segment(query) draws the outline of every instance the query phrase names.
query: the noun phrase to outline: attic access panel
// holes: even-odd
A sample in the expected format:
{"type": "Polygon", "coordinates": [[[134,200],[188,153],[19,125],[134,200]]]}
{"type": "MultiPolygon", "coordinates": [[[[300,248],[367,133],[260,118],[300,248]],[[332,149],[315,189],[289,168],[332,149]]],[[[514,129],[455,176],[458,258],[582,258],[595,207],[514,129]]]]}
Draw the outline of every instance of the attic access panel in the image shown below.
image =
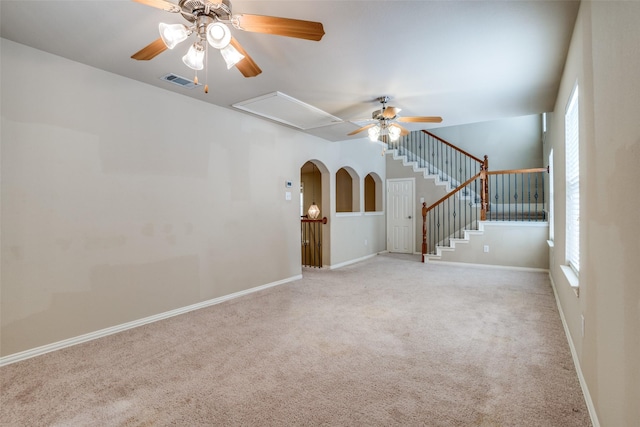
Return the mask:
{"type": "Polygon", "coordinates": [[[328,113],[285,94],[277,91],[231,105],[236,108],[256,115],[265,118],[303,130],[311,129],[343,122],[343,120],[328,113]]]}

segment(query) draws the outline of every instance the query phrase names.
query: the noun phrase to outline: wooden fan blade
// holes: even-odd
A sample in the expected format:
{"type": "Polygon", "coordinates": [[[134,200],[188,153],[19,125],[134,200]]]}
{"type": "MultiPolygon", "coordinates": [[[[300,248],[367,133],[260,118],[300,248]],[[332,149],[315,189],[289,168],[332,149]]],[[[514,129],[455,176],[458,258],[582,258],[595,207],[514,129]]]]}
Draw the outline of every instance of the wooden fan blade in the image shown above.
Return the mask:
{"type": "Polygon", "coordinates": [[[400,109],[395,107],[389,106],[383,110],[382,116],[387,119],[392,119],[402,110],[400,109]]]}
{"type": "Polygon", "coordinates": [[[246,58],[244,58],[234,66],[246,77],[254,77],[260,74],[262,71],[240,44],[233,36],[230,42],[232,46],[246,58]]]}
{"type": "Polygon", "coordinates": [[[349,136],[351,136],[361,132],[370,128],[376,125],[376,123],[371,123],[373,124],[370,124],[355,130],[347,134],[349,136]]]}
{"type": "Polygon", "coordinates": [[[277,17],[246,14],[233,15],[234,26],[239,29],[246,31],[292,37],[316,41],[319,41],[325,33],[321,22],[317,22],[277,17]]]}
{"type": "Polygon", "coordinates": [[[180,7],[174,4],[164,0],[133,0],[133,1],[149,6],[153,7],[170,12],[176,13],[181,11],[180,7]]]}
{"type": "Polygon", "coordinates": [[[161,37],[157,39],[142,49],[131,56],[132,59],[141,60],[150,60],[167,49],[167,47],[163,41],[161,37]]]}
{"type": "Polygon", "coordinates": [[[438,123],[442,122],[442,118],[440,117],[434,116],[432,117],[399,117],[397,120],[401,122],[412,123],[438,123]]]}

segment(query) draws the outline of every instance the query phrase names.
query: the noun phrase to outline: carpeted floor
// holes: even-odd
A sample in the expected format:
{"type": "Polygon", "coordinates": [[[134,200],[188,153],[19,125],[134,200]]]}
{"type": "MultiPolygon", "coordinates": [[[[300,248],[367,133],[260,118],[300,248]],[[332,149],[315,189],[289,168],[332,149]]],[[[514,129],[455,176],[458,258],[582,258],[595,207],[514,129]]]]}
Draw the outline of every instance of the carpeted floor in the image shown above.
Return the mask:
{"type": "Polygon", "coordinates": [[[337,270],[303,270],[303,279],[203,309],[0,368],[1,393],[0,420],[6,426],[152,426],[240,425],[247,426],[304,425],[359,426],[591,426],[547,273],[528,272],[419,263],[419,257],[386,254],[337,270]]]}

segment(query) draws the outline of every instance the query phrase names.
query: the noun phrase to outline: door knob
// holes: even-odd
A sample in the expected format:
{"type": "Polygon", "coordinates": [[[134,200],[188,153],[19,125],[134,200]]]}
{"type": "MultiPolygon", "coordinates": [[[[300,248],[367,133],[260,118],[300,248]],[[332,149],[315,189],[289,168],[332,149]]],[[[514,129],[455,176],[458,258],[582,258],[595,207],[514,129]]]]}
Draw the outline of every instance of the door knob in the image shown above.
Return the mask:
{"type": "Polygon", "coordinates": [[[408,219],[411,219],[412,217],[413,216],[408,216],[408,219]]]}

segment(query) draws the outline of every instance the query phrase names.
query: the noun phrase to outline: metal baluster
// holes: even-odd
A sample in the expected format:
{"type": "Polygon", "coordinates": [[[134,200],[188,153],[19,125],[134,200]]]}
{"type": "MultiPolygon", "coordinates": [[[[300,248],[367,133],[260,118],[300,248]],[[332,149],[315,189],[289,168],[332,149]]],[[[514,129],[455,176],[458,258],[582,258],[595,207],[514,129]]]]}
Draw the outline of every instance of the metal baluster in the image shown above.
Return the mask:
{"type": "Polygon", "coordinates": [[[537,175],[538,177],[537,173],[533,178],[534,178],[534,193],[533,198],[534,196],[534,201],[535,215],[533,219],[534,221],[538,221],[538,205],[537,200],[538,196],[537,181],[537,175]]]}
{"type": "Polygon", "coordinates": [[[437,209],[437,211],[438,209],[436,221],[437,219],[436,230],[437,234],[433,245],[437,245],[437,243],[440,239],[441,229],[441,212],[442,204],[440,204],[437,209]]]}
{"type": "Polygon", "coordinates": [[[517,181],[518,175],[514,173],[514,217],[517,222],[518,218],[518,198],[517,185],[517,181]]]}
{"type": "Polygon", "coordinates": [[[528,220],[531,221],[531,184],[530,180],[531,174],[528,174],[528,216],[528,220]]]}
{"type": "Polygon", "coordinates": [[[544,213],[543,218],[545,221],[549,219],[550,218],[547,218],[546,210],[543,210],[546,208],[545,203],[545,190],[544,177],[544,173],[541,173],[542,189],[542,203],[543,211],[544,213]]]}
{"type": "MultiPolygon", "coordinates": [[[[460,230],[462,230],[462,201],[461,194],[459,191],[457,196],[458,202],[458,210],[459,214],[458,225],[458,236],[461,237],[462,237],[460,234],[460,230]]],[[[462,191],[464,190],[459,190],[462,191]]]]}
{"type": "Polygon", "coordinates": [[[448,239],[448,243],[447,246],[451,246],[451,198],[450,196],[447,200],[447,233],[446,238],[448,239]]]}
{"type": "Polygon", "coordinates": [[[507,211],[507,215],[509,222],[511,219],[511,211],[510,207],[511,201],[511,174],[508,174],[507,178],[508,186],[508,199],[509,203],[507,205],[508,213],[507,211]]]}
{"type": "Polygon", "coordinates": [[[505,218],[505,207],[504,200],[505,202],[504,189],[504,175],[501,175],[502,179],[501,178],[502,184],[502,218],[503,222],[505,218]]]}
{"type": "Polygon", "coordinates": [[[445,145],[445,151],[446,155],[445,162],[445,175],[447,178],[447,180],[451,182],[451,160],[450,156],[451,148],[447,145],[445,145]]]}
{"type": "MultiPolygon", "coordinates": [[[[469,223],[467,220],[468,218],[467,214],[468,212],[467,203],[465,203],[464,218],[464,226],[466,230],[469,223]]],[[[469,185],[467,185],[462,191],[468,192],[469,188],[469,185]]],[[[470,198],[470,196],[465,196],[468,197],[464,200],[469,200],[470,198]]],[[[466,167],[466,161],[465,163],[465,169],[466,167]]]]}

